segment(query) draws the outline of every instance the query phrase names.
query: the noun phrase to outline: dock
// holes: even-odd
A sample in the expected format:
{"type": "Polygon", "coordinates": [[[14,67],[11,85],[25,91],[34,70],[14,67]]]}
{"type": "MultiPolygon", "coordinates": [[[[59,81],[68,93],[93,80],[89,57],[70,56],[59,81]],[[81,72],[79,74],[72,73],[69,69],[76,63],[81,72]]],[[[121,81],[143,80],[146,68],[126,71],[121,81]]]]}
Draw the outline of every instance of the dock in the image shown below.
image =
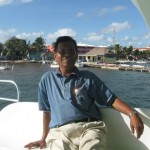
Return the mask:
{"type": "Polygon", "coordinates": [[[148,67],[146,67],[138,65],[137,66],[135,65],[131,66],[119,66],[118,68],[119,70],[132,71],[146,72],[150,72],[150,68],[148,67]]]}
{"type": "Polygon", "coordinates": [[[83,67],[98,68],[105,69],[114,70],[118,70],[131,71],[146,72],[150,72],[150,67],[146,67],[141,65],[125,65],[111,64],[99,64],[91,63],[87,63],[83,65],[85,66],[83,67]]]}

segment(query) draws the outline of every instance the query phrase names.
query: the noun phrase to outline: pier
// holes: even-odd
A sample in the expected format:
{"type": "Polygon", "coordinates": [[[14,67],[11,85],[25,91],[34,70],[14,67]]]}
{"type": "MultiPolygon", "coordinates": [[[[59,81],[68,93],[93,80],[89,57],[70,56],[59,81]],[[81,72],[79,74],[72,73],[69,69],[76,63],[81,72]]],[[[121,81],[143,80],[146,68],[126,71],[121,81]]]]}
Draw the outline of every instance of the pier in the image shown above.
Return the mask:
{"type": "Polygon", "coordinates": [[[140,66],[136,66],[132,65],[134,66],[119,66],[118,68],[119,70],[132,71],[146,72],[150,72],[150,68],[148,67],[140,66]]]}
{"type": "Polygon", "coordinates": [[[150,67],[146,67],[141,65],[133,65],[119,64],[121,65],[115,64],[99,64],[91,63],[87,63],[83,65],[85,66],[83,67],[98,68],[105,69],[114,70],[118,70],[131,71],[146,72],[150,72],[150,67]]]}

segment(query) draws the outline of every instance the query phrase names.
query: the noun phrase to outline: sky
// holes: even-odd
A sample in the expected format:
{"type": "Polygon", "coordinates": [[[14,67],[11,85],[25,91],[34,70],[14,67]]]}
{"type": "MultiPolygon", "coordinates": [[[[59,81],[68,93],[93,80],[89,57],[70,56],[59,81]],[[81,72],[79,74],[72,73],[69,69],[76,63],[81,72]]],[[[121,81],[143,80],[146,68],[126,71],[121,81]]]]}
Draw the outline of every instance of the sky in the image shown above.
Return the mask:
{"type": "Polygon", "coordinates": [[[0,0],[0,42],[3,43],[7,40],[13,36],[15,36],[18,38],[25,39],[31,43],[38,37],[40,36],[44,39],[46,44],[51,44],[55,41],[57,37],[64,35],[68,35],[73,37],[79,44],[84,44],[98,46],[106,46],[115,44],[119,44],[127,47],[131,45],[136,48],[141,48],[150,46],[150,30],[139,12],[130,0],[0,0]]]}

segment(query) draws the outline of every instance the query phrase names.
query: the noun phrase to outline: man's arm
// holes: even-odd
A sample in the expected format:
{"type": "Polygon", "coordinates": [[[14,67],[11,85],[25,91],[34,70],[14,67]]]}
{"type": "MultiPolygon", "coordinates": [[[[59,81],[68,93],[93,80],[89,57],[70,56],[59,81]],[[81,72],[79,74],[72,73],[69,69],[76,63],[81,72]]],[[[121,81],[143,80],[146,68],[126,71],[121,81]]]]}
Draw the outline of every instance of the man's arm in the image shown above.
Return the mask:
{"type": "Polygon", "coordinates": [[[26,145],[25,144],[25,148],[31,149],[32,148],[39,147],[41,149],[45,147],[46,145],[46,138],[49,132],[50,128],[49,129],[50,117],[50,112],[43,112],[43,132],[41,140],[35,141],[30,143],[26,145]]]}
{"type": "Polygon", "coordinates": [[[141,134],[142,135],[144,128],[143,122],[142,121],[140,117],[138,116],[140,115],[137,115],[136,111],[129,106],[118,98],[116,98],[112,105],[112,107],[118,111],[127,115],[128,117],[129,115],[130,121],[130,127],[133,134],[134,134],[134,133],[136,130],[137,138],[140,138],[141,134]]]}
{"type": "Polygon", "coordinates": [[[43,112],[43,131],[42,140],[44,140],[45,141],[50,129],[49,127],[50,119],[50,112],[43,112]]]}

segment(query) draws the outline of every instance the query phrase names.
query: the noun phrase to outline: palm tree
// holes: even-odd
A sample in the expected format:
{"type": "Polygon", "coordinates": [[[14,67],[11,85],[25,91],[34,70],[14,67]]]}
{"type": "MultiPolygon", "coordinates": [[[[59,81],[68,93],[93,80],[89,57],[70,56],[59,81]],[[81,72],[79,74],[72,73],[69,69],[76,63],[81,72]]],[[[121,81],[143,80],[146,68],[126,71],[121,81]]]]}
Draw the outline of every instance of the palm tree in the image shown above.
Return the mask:
{"type": "Polygon", "coordinates": [[[39,52],[43,52],[46,48],[45,44],[45,40],[41,37],[38,37],[36,38],[34,43],[32,43],[31,47],[35,50],[39,52]]]}
{"type": "Polygon", "coordinates": [[[0,44],[0,56],[2,56],[3,48],[3,44],[1,42],[0,44]]]}
{"type": "Polygon", "coordinates": [[[16,59],[20,59],[24,58],[27,54],[27,52],[29,49],[29,45],[26,40],[17,38],[15,37],[14,37],[10,38],[10,39],[6,41],[4,45],[5,45],[5,49],[7,52],[7,54],[9,57],[10,55],[12,60],[16,59]]]}

